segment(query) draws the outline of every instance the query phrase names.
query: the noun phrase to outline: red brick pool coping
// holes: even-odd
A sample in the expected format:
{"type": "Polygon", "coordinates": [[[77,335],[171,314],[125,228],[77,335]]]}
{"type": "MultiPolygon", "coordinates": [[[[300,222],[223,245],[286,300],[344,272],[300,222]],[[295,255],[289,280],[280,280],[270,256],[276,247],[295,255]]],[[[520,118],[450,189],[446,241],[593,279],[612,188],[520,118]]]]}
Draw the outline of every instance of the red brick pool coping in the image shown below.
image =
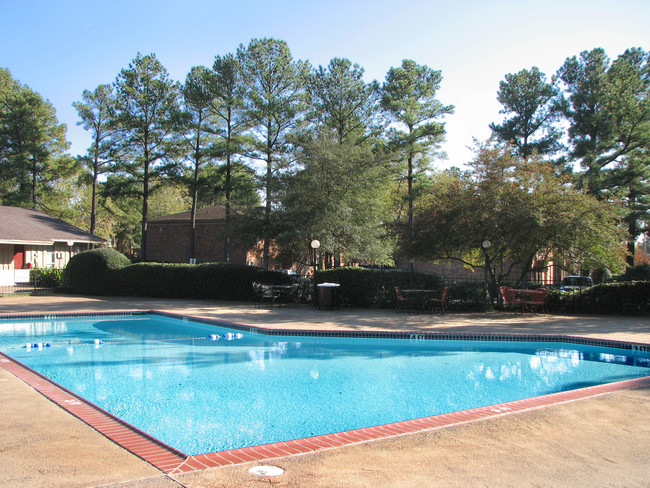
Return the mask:
{"type": "MultiPolygon", "coordinates": [[[[597,396],[620,390],[650,387],[650,376],[578,389],[428,417],[306,438],[192,456],[188,456],[141,431],[10,357],[0,352],[0,367],[20,379],[54,403],[73,415],[109,439],[167,474],[173,474],[215,467],[253,462],[259,462],[294,455],[311,453],[322,450],[438,429],[553,405],[597,396]]],[[[239,325],[239,328],[259,329],[255,327],[239,325]]],[[[214,324],[220,321],[209,320],[214,324]]],[[[0,315],[0,319],[9,317],[0,315]]],[[[62,314],[55,314],[59,319],[62,314]]],[[[89,314],[73,314],[77,316],[89,314]]]]}

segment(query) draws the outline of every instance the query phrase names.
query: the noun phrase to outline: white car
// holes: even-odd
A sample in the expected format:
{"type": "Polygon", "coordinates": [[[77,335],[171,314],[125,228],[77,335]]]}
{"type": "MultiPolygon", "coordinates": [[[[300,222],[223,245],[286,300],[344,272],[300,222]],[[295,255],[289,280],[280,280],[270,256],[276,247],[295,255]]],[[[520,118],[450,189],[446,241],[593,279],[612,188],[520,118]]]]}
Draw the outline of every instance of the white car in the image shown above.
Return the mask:
{"type": "Polygon", "coordinates": [[[297,276],[297,275],[296,271],[288,269],[277,269],[274,271],[278,272],[291,276],[297,276]]]}
{"type": "Polygon", "coordinates": [[[593,286],[593,282],[590,277],[576,276],[566,276],[563,280],[560,286],[560,291],[568,291],[585,288],[593,286]]]}

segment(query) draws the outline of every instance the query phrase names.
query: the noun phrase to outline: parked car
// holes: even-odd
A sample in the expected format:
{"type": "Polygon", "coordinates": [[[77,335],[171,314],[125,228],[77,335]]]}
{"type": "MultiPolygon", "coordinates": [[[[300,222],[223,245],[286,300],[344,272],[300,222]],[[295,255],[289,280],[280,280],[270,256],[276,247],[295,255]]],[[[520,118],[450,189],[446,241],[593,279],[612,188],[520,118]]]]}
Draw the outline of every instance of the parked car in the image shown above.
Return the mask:
{"type": "Polygon", "coordinates": [[[589,287],[593,286],[593,282],[590,277],[576,276],[566,276],[563,280],[560,286],[560,290],[565,291],[570,291],[589,287]]]}
{"type": "Polygon", "coordinates": [[[274,271],[278,272],[291,276],[297,276],[297,275],[296,271],[289,269],[277,269],[274,271]]]}

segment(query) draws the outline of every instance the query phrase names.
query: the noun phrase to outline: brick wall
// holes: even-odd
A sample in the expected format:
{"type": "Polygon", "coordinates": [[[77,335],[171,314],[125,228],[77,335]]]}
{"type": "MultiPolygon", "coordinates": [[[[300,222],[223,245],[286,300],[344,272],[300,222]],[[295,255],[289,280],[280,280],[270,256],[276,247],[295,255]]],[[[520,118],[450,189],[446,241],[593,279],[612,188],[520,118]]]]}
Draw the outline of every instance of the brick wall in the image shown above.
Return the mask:
{"type": "MultiPolygon", "coordinates": [[[[175,263],[189,263],[190,224],[186,222],[157,222],[149,225],[147,233],[147,246],[146,253],[148,261],[175,263]]],[[[223,222],[216,222],[197,222],[195,234],[195,255],[197,263],[216,262],[224,262],[224,255],[223,222]]],[[[252,246],[245,246],[237,236],[232,236],[229,248],[230,254],[230,262],[246,264],[246,250],[252,246]]]]}

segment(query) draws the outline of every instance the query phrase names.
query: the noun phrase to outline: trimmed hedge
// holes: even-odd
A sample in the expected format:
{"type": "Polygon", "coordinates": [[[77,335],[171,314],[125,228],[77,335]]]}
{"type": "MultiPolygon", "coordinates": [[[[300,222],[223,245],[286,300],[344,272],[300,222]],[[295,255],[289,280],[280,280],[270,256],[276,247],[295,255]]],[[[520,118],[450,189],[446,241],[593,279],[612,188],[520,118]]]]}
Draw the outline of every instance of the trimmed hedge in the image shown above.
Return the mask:
{"type": "MultiPolygon", "coordinates": [[[[292,283],[292,278],[284,274],[244,265],[231,263],[210,263],[197,265],[177,264],[143,263],[131,265],[127,257],[112,249],[102,248],[79,253],[71,259],[64,273],[64,284],[71,293],[105,295],[117,295],[164,298],[184,298],[256,301],[251,283],[256,281],[277,284],[292,283]]],[[[449,307],[451,311],[485,311],[488,305],[485,299],[484,283],[446,283],[437,275],[394,270],[384,270],[348,267],[325,270],[316,273],[316,284],[327,282],[339,283],[339,301],[342,306],[392,308],[396,305],[395,287],[442,290],[445,286],[449,287],[449,307]]],[[[650,281],[601,284],[579,291],[566,293],[550,288],[548,307],[551,312],[596,314],[650,315],[650,281]]],[[[302,292],[304,297],[312,287],[307,281],[302,292]]]]}
{"type": "Polygon", "coordinates": [[[110,294],[116,287],[114,272],[132,263],[126,256],[111,248],[99,248],[82,252],[72,257],[65,268],[64,277],[65,286],[73,293],[96,294],[101,295],[110,294]]]}
{"type": "Polygon", "coordinates": [[[630,315],[645,315],[650,314],[650,282],[646,281],[626,282],[602,284],[578,291],[560,294],[559,304],[553,303],[552,311],[557,311],[574,313],[595,314],[630,315]]]}
{"type": "Polygon", "coordinates": [[[115,251],[106,248],[83,252],[73,257],[66,268],[67,284],[68,291],[80,294],[113,295],[166,298],[196,298],[230,300],[256,300],[251,283],[255,281],[276,284],[291,283],[291,278],[283,274],[241,264],[227,263],[209,263],[197,265],[182,264],[139,263],[131,265],[129,259],[115,251]]]}
{"type": "Polygon", "coordinates": [[[187,298],[233,300],[256,300],[252,285],[255,281],[274,284],[291,283],[291,278],[283,274],[245,265],[232,263],[208,263],[196,265],[180,264],[139,263],[121,269],[117,274],[120,295],[167,298],[187,298]]]}

